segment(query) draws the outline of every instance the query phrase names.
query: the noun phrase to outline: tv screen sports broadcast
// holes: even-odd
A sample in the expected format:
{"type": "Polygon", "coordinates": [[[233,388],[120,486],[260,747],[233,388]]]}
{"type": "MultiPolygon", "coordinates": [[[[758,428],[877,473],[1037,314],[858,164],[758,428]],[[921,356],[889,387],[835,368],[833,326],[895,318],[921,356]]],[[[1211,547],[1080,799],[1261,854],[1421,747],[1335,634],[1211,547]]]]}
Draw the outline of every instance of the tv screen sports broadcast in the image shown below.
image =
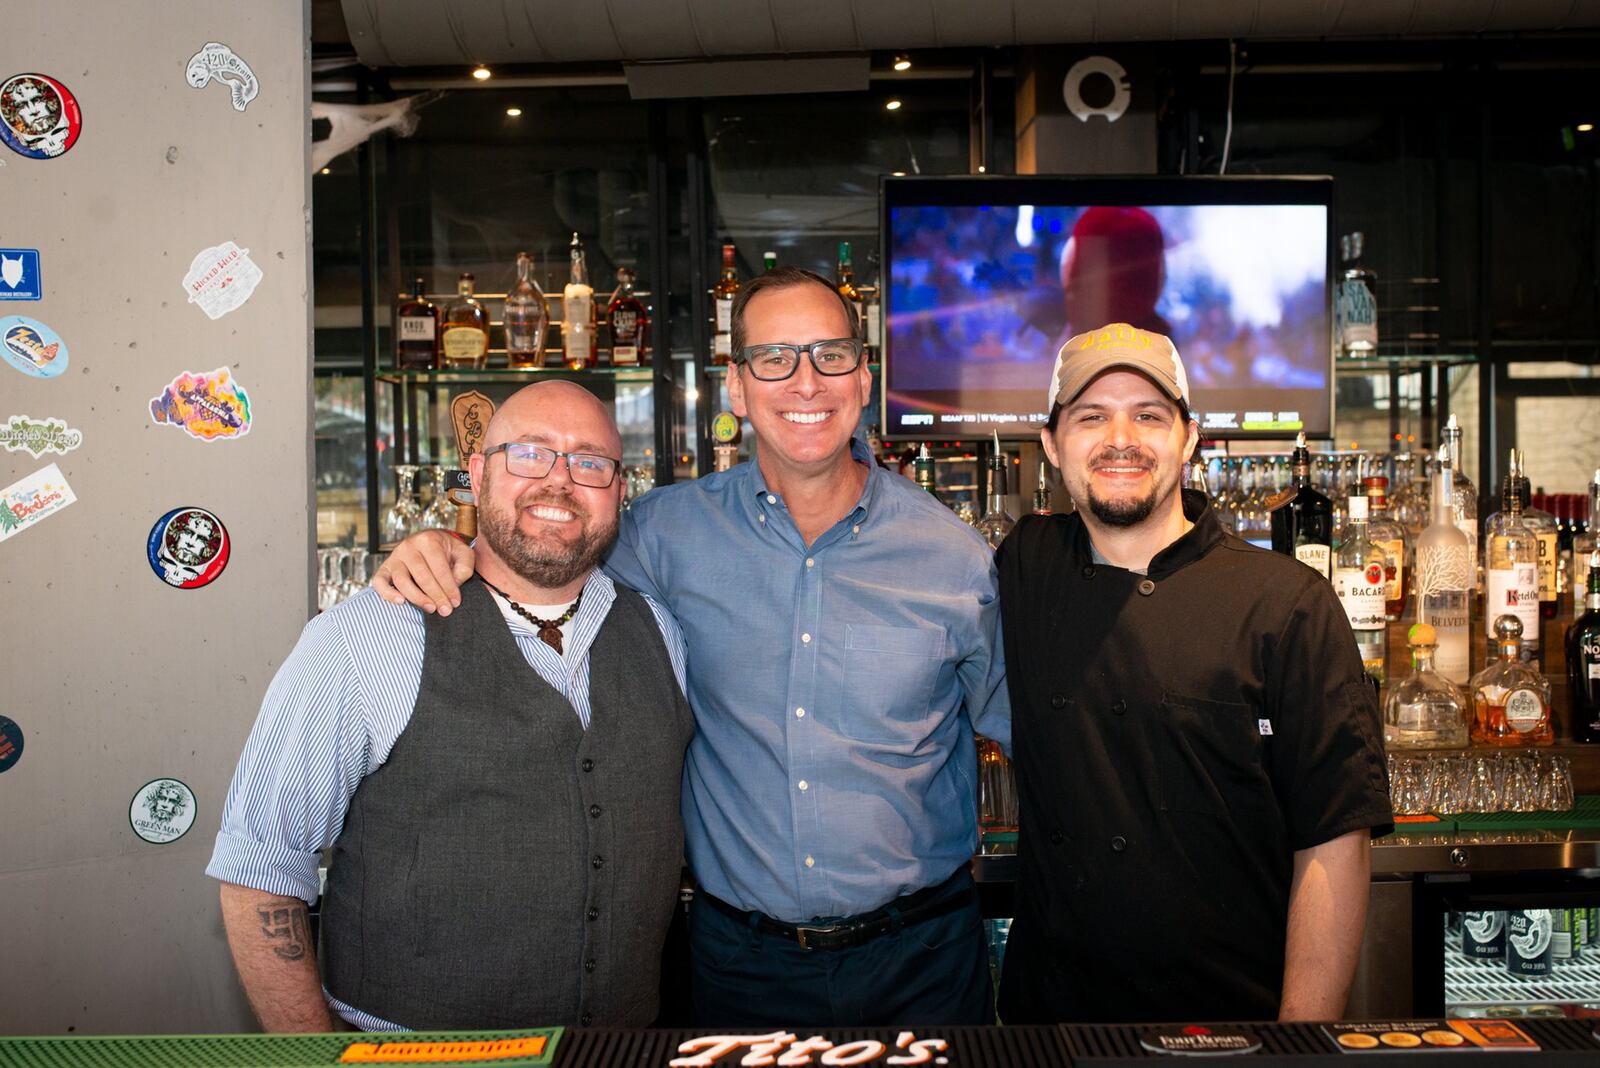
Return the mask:
{"type": "Polygon", "coordinates": [[[1126,178],[980,177],[883,179],[884,323],[883,382],[885,438],[914,439],[1033,438],[1049,414],[1048,385],[1057,351],[1072,335],[1118,321],[1169,335],[1183,359],[1202,436],[1216,438],[1326,437],[1332,428],[1332,180],[1325,178],[1132,177],[1126,178]]]}

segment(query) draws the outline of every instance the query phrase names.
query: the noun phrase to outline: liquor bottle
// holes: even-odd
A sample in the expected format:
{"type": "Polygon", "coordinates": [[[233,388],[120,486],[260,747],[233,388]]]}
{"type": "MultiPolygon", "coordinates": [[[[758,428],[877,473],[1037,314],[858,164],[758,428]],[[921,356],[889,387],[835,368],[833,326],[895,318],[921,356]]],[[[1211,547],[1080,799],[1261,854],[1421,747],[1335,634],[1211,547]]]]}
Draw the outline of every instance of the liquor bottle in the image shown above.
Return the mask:
{"type": "Polygon", "coordinates": [[[1407,599],[1407,575],[1410,553],[1410,543],[1404,527],[1393,519],[1389,511],[1387,497],[1388,478],[1382,476],[1372,476],[1363,480],[1369,509],[1368,536],[1387,555],[1386,574],[1387,581],[1385,616],[1389,622],[1398,622],[1404,613],[1407,599]]]}
{"type": "Polygon", "coordinates": [[[1038,482],[1033,494],[1032,515],[1052,515],[1052,506],[1051,495],[1046,476],[1046,464],[1041,461],[1039,465],[1038,482]]]}
{"type": "Polygon", "coordinates": [[[1333,512],[1330,500],[1310,485],[1310,459],[1304,432],[1298,434],[1291,460],[1291,486],[1266,502],[1270,512],[1271,546],[1274,551],[1292,556],[1316,570],[1325,578],[1330,577],[1333,512]]]}
{"type": "Polygon", "coordinates": [[[722,267],[721,276],[713,290],[715,313],[715,329],[712,361],[713,365],[728,365],[731,359],[731,328],[732,306],[740,288],[735,265],[735,245],[725,243],[722,247],[722,267]]]}
{"type": "Polygon", "coordinates": [[[1574,615],[1583,607],[1586,586],[1585,579],[1586,563],[1591,553],[1600,547],[1600,468],[1596,468],[1588,488],[1587,511],[1578,518],[1587,522],[1579,526],[1572,536],[1572,567],[1569,577],[1569,587],[1572,591],[1574,615]]]}
{"type": "Polygon", "coordinates": [[[1434,658],[1437,642],[1434,630],[1429,624],[1414,624],[1407,635],[1412,657],[1412,673],[1388,691],[1384,709],[1384,742],[1388,749],[1465,748],[1469,741],[1470,704],[1467,697],[1456,685],[1434,669],[1434,658]]]}
{"type": "Polygon", "coordinates": [[[649,365],[650,361],[649,336],[650,317],[646,306],[634,293],[634,272],[626,266],[617,269],[618,284],[608,304],[607,313],[611,336],[611,364],[616,367],[649,365]]]}
{"type": "Polygon", "coordinates": [[[851,306],[854,312],[852,336],[862,336],[862,301],[860,293],[853,284],[853,272],[850,242],[840,242],[838,251],[837,282],[837,291],[851,306]]]}
{"type": "Polygon", "coordinates": [[[517,279],[506,296],[504,318],[508,366],[512,368],[536,368],[543,365],[544,341],[547,323],[547,314],[544,294],[533,278],[533,260],[527,252],[518,252],[516,264],[517,279]]]}
{"type": "MultiPolygon", "coordinates": [[[[863,315],[865,322],[867,347],[876,354],[881,349],[882,341],[882,294],[881,271],[875,270],[874,280],[870,293],[865,296],[863,302],[863,315]]],[[[879,358],[874,355],[873,359],[879,358]]]]}
{"type": "Polygon", "coordinates": [[[776,252],[771,250],[763,252],[763,268],[766,273],[770,273],[777,268],[777,256],[776,252]]]}
{"type": "Polygon", "coordinates": [[[922,443],[913,463],[914,479],[918,486],[938,499],[935,472],[935,462],[929,451],[928,443],[922,443]]]}
{"type": "Polygon", "coordinates": [[[484,306],[473,297],[475,279],[473,274],[464,272],[459,277],[457,298],[446,308],[442,323],[442,349],[441,366],[448,369],[481,369],[486,366],[487,358],[489,318],[484,306]]]}
{"type": "Polygon", "coordinates": [[[1453,466],[1450,496],[1453,520],[1468,538],[1471,571],[1468,589],[1475,594],[1482,592],[1478,498],[1476,486],[1465,473],[1464,453],[1461,446],[1462,432],[1455,415],[1451,414],[1443,431],[1443,441],[1449,445],[1453,466]]]}
{"type": "Polygon", "coordinates": [[[586,370],[596,366],[596,346],[595,342],[596,312],[592,288],[588,279],[584,251],[577,233],[573,233],[570,245],[570,278],[563,291],[562,347],[565,366],[572,370],[586,370]]]}
{"type": "Polygon", "coordinates": [[[1416,543],[1416,587],[1418,622],[1433,626],[1437,642],[1436,667],[1440,674],[1458,684],[1465,684],[1470,676],[1470,592],[1472,588],[1472,574],[1467,537],[1454,522],[1451,489],[1453,482],[1452,457],[1449,445],[1440,448],[1431,499],[1432,522],[1423,530],[1416,543]]]}
{"type": "Polygon", "coordinates": [[[1336,314],[1342,356],[1349,358],[1370,357],[1378,347],[1377,306],[1375,296],[1376,275],[1359,263],[1364,250],[1364,234],[1354,231],[1340,239],[1341,257],[1346,265],[1339,283],[1336,314]]]}
{"type": "Polygon", "coordinates": [[[1384,550],[1371,541],[1367,529],[1367,498],[1357,495],[1349,498],[1347,504],[1349,520],[1334,558],[1332,582],[1355,637],[1366,674],[1381,687],[1385,681],[1385,608],[1389,557],[1384,550]]]}
{"type": "Polygon", "coordinates": [[[998,548],[1015,525],[1016,521],[1006,510],[1007,473],[1008,455],[1001,450],[996,430],[994,434],[994,450],[988,462],[989,482],[985,512],[974,526],[993,549],[998,548]]]}
{"type": "Polygon", "coordinates": [[[1492,640],[1495,635],[1495,623],[1501,615],[1509,613],[1521,620],[1521,652],[1526,659],[1538,660],[1540,652],[1540,622],[1538,580],[1537,539],[1522,521],[1520,498],[1515,491],[1515,474],[1519,466],[1518,450],[1512,449],[1502,493],[1502,511],[1494,515],[1486,528],[1485,577],[1486,584],[1485,617],[1487,636],[1492,640]]]}
{"type": "Polygon", "coordinates": [[[1574,563],[1573,540],[1576,533],[1576,510],[1572,494],[1553,494],[1549,499],[1557,521],[1557,563],[1558,611],[1561,605],[1574,598],[1574,615],[1581,609],[1583,595],[1581,590],[1574,593],[1570,588],[1573,575],[1578,568],[1574,563]]]}
{"type": "Polygon", "coordinates": [[[420,276],[414,279],[411,297],[396,307],[396,346],[395,367],[401,370],[432,370],[438,365],[439,347],[438,340],[439,308],[425,298],[425,280],[420,276]]]}
{"type": "Polygon", "coordinates": [[[1573,621],[1567,632],[1565,649],[1572,714],[1571,729],[1575,741],[1600,744],[1600,550],[1590,552],[1585,564],[1587,568],[1585,611],[1573,621]]]}
{"type": "Polygon", "coordinates": [[[1471,679],[1474,708],[1472,739],[1475,744],[1491,746],[1532,746],[1552,744],[1554,739],[1550,711],[1551,688],[1548,680],[1522,658],[1522,622],[1515,614],[1501,614],[1495,621],[1495,640],[1500,656],[1471,679]]]}
{"type": "Polygon", "coordinates": [[[1515,480],[1524,524],[1536,538],[1539,611],[1541,619],[1554,619],[1557,613],[1559,581],[1559,551],[1558,547],[1559,531],[1555,516],[1545,510],[1533,507],[1531,485],[1525,471],[1525,453],[1518,449],[1518,466],[1515,480]]]}

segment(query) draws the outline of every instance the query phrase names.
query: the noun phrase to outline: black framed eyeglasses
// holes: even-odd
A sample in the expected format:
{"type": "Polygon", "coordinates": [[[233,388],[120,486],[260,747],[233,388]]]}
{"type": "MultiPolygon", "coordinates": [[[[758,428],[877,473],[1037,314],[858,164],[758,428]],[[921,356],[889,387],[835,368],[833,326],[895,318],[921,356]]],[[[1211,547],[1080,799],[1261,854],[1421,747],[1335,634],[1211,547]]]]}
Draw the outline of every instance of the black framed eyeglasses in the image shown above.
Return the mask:
{"type": "Polygon", "coordinates": [[[495,453],[505,452],[508,473],[519,477],[532,478],[545,478],[551,473],[557,458],[565,458],[569,477],[575,484],[591,488],[606,488],[614,482],[620,466],[620,460],[593,453],[559,451],[540,444],[525,442],[506,442],[485,449],[483,455],[486,461],[495,453]]]}
{"type": "Polygon", "coordinates": [[[859,368],[865,344],[861,338],[849,337],[823,340],[804,345],[774,343],[748,346],[741,351],[737,360],[748,365],[753,376],[761,381],[780,381],[791,377],[798,368],[802,352],[809,358],[814,369],[821,375],[832,376],[845,375],[859,368]]]}

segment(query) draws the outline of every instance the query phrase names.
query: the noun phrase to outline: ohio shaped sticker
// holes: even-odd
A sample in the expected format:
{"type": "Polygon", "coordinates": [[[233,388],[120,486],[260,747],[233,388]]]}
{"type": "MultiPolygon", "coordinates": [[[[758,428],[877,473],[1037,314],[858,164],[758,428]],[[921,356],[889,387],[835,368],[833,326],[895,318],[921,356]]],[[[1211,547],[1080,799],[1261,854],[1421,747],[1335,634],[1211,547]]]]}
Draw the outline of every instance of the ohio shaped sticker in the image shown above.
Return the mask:
{"type": "Polygon", "coordinates": [[[231,240],[203,250],[195,256],[183,281],[183,286],[190,302],[198,305],[210,319],[217,319],[241,306],[251,295],[263,277],[263,271],[249,258],[249,249],[241,249],[231,240]]]}
{"type": "Polygon", "coordinates": [[[58,377],[66,370],[69,360],[69,351],[64,341],[46,324],[30,318],[12,315],[0,319],[0,356],[15,369],[33,377],[44,378],[58,377]]]}
{"type": "Polygon", "coordinates": [[[195,589],[208,585],[220,576],[229,561],[230,543],[228,532],[215,514],[199,507],[187,506],[168,511],[153,526],[147,542],[148,561],[154,573],[170,586],[182,589],[195,589]]]}
{"type": "Polygon", "coordinates": [[[14,151],[28,158],[47,159],[60,156],[73,147],[81,131],[81,112],[73,94],[59,81],[40,73],[25,73],[11,76],[0,82],[0,138],[14,151]]]}

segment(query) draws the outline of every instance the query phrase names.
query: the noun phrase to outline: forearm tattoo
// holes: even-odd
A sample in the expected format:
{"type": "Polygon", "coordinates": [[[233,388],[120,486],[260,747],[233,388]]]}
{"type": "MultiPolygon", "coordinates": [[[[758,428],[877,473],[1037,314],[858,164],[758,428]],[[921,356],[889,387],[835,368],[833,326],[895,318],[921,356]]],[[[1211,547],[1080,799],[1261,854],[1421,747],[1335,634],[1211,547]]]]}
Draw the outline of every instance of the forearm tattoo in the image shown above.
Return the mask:
{"type": "Polygon", "coordinates": [[[296,961],[305,957],[310,950],[306,909],[301,905],[281,908],[263,908],[257,910],[261,920],[261,932],[266,939],[273,943],[273,952],[279,958],[288,961],[296,961]]]}

